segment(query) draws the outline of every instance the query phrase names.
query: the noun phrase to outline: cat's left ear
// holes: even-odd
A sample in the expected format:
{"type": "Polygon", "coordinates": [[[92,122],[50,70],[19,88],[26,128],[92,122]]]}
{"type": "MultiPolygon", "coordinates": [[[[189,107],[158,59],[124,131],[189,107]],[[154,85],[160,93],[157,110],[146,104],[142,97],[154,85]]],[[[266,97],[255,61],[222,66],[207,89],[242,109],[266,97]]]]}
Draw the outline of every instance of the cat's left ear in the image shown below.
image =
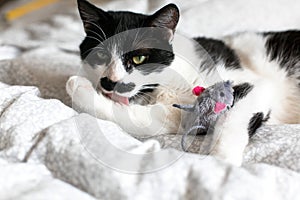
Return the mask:
{"type": "Polygon", "coordinates": [[[149,17],[149,25],[152,27],[166,28],[170,30],[171,32],[170,38],[171,37],[172,37],[175,31],[179,20],[179,16],[180,16],[178,7],[174,4],[168,4],[149,17]]]}
{"type": "Polygon", "coordinates": [[[108,13],[99,8],[85,0],[78,0],[78,7],[79,13],[84,25],[85,30],[87,31],[92,26],[99,25],[100,27],[100,20],[102,26],[107,25],[109,25],[109,22],[111,19],[108,13]]]}

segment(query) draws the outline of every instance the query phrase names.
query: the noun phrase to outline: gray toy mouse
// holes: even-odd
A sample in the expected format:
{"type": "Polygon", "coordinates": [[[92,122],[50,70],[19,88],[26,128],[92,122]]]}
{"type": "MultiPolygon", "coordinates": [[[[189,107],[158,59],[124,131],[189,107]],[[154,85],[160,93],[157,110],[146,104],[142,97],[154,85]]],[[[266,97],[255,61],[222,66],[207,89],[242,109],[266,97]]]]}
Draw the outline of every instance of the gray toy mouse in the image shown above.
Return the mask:
{"type": "Polygon", "coordinates": [[[198,96],[198,97],[194,104],[185,105],[181,105],[175,104],[173,106],[184,110],[185,111],[190,112],[184,117],[182,126],[185,130],[181,141],[181,146],[184,151],[186,151],[185,146],[184,148],[185,142],[185,137],[190,134],[198,134],[205,135],[209,129],[209,127],[213,127],[217,120],[219,116],[226,112],[233,104],[234,97],[233,93],[234,91],[232,86],[232,82],[228,81],[222,81],[224,82],[219,82],[211,86],[206,89],[198,86],[193,89],[193,93],[198,96]]]}

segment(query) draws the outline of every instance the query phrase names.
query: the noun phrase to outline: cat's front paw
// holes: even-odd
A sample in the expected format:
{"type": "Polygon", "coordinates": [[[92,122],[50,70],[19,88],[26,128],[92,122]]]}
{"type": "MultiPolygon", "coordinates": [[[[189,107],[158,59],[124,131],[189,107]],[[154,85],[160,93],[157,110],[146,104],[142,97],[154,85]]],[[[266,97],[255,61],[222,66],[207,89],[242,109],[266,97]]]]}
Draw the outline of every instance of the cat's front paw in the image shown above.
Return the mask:
{"type": "Polygon", "coordinates": [[[82,112],[86,112],[91,114],[94,108],[94,98],[96,94],[96,92],[91,82],[85,78],[83,77],[77,76],[74,76],[70,77],[66,84],[66,89],[68,94],[72,99],[72,107],[76,110],[78,110],[82,112]]]}
{"type": "Polygon", "coordinates": [[[92,83],[90,81],[83,77],[77,76],[73,76],[71,77],[70,77],[66,84],[66,90],[69,96],[72,97],[73,97],[76,91],[80,88],[88,90],[94,90],[92,83]]]}
{"type": "Polygon", "coordinates": [[[80,112],[84,112],[95,116],[99,118],[106,119],[110,119],[109,117],[110,109],[111,111],[112,102],[101,94],[98,94],[89,80],[83,77],[77,76],[74,76],[70,77],[66,84],[66,88],[67,92],[72,99],[72,107],[80,112]]]}

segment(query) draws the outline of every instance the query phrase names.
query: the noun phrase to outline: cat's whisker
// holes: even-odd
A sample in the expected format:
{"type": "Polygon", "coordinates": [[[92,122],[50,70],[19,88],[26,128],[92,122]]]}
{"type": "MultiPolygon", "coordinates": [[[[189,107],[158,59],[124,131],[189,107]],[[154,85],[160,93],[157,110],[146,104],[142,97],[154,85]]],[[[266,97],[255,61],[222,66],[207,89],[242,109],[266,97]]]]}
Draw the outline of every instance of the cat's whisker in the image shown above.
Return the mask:
{"type": "Polygon", "coordinates": [[[139,94],[135,95],[138,96],[136,97],[141,99],[146,103],[150,102],[148,101],[150,100],[146,98],[142,95],[144,94],[139,94]]]}
{"type": "Polygon", "coordinates": [[[87,23],[89,23],[93,25],[101,31],[104,37],[104,39],[107,39],[107,37],[105,33],[101,27],[95,23],[89,20],[84,21],[87,23]]]}
{"type": "Polygon", "coordinates": [[[138,29],[135,35],[135,40],[134,38],[133,44],[135,44],[136,40],[137,42],[138,37],[140,34],[140,29],[138,29]]]}
{"type": "Polygon", "coordinates": [[[91,32],[95,34],[100,38],[98,39],[105,40],[100,34],[96,32],[91,30],[92,29],[86,29],[87,32],[91,32]]]}
{"type": "Polygon", "coordinates": [[[140,91],[138,93],[131,97],[133,100],[141,99],[143,101],[148,104],[153,97],[150,95],[144,92],[140,91]]]}
{"type": "Polygon", "coordinates": [[[82,53],[82,55],[84,55],[88,52],[91,52],[95,49],[99,49],[100,52],[101,50],[104,51],[103,47],[97,46],[92,48],[91,48],[82,53]]]}
{"type": "Polygon", "coordinates": [[[95,37],[91,36],[87,36],[85,37],[90,38],[96,40],[101,44],[102,44],[102,41],[95,37]]]}
{"type": "Polygon", "coordinates": [[[156,40],[157,39],[151,38],[147,38],[143,39],[139,39],[141,40],[139,41],[134,45],[137,47],[142,48],[140,47],[147,48],[151,48],[149,47],[153,48],[153,46],[148,46],[142,45],[143,43],[148,42],[152,44],[151,42],[154,42],[155,44],[156,40]]]}
{"type": "Polygon", "coordinates": [[[150,98],[154,98],[152,96],[144,92],[140,92],[139,94],[145,96],[149,97],[150,98]]]}
{"type": "Polygon", "coordinates": [[[144,40],[143,38],[146,33],[144,30],[144,33],[140,34],[141,31],[139,30],[137,30],[136,36],[133,42],[133,44],[137,47],[139,47],[140,42],[144,40]]]}
{"type": "Polygon", "coordinates": [[[122,27],[121,25],[124,24],[123,21],[123,19],[121,18],[116,28],[116,31],[114,32],[119,33],[122,27]]]}

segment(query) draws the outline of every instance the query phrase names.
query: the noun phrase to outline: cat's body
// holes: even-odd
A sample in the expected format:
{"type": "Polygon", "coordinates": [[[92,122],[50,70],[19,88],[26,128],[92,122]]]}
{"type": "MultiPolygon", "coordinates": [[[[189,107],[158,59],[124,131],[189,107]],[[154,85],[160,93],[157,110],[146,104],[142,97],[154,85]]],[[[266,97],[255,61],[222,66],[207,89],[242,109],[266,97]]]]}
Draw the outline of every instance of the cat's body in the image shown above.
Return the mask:
{"type": "MultiPolygon", "coordinates": [[[[84,0],[78,0],[79,8],[85,27],[88,36],[81,45],[81,53],[83,60],[87,61],[84,65],[90,80],[80,77],[71,77],[67,84],[67,92],[73,96],[74,103],[82,110],[103,119],[114,121],[131,134],[141,136],[176,133],[180,130],[181,111],[171,106],[175,103],[187,104],[194,101],[196,97],[192,95],[191,88],[197,85],[208,86],[223,79],[233,81],[235,88],[235,102],[233,108],[226,114],[226,118],[218,121],[214,129],[211,154],[237,165],[241,164],[243,151],[248,142],[249,138],[262,123],[278,124],[283,123],[300,123],[300,31],[290,31],[279,33],[242,33],[219,40],[200,38],[189,40],[174,34],[179,17],[178,9],[174,4],[165,7],[153,15],[149,16],[125,12],[112,12],[108,13],[96,8],[84,0]],[[141,27],[151,29],[122,35],[116,39],[109,40],[105,55],[100,54],[100,58],[106,60],[96,63],[99,56],[95,58],[92,48],[98,50],[97,45],[115,34],[141,27]],[[154,51],[144,37],[146,33],[146,38],[153,37],[152,42],[160,46],[154,51]],[[125,50],[120,44],[125,45],[124,41],[130,42],[129,47],[125,50]],[[152,33],[152,27],[163,28],[156,33],[152,33]],[[137,46],[131,45],[141,36],[137,46]],[[130,41],[130,35],[135,35],[134,41],[130,41]],[[97,92],[94,88],[91,82],[96,84],[97,92]],[[148,48],[141,50],[145,44],[148,48]]],[[[100,51],[104,51],[102,46],[100,51]]]]}

